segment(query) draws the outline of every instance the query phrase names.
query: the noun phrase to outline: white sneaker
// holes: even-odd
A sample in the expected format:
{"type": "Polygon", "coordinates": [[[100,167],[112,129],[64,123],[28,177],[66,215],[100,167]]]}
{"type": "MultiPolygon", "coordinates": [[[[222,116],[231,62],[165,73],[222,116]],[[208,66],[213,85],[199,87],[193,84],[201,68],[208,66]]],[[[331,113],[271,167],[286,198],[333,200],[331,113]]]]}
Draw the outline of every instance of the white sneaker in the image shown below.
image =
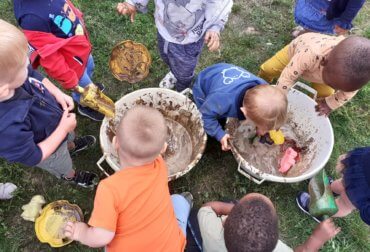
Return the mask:
{"type": "Polygon", "coordinates": [[[0,200],[11,199],[13,197],[13,193],[17,188],[17,186],[11,183],[0,183],[0,200]]]}
{"type": "Polygon", "coordinates": [[[175,88],[175,84],[177,83],[177,80],[171,71],[170,72],[166,74],[166,75],[161,81],[159,84],[159,86],[160,88],[173,89],[175,88]]]}

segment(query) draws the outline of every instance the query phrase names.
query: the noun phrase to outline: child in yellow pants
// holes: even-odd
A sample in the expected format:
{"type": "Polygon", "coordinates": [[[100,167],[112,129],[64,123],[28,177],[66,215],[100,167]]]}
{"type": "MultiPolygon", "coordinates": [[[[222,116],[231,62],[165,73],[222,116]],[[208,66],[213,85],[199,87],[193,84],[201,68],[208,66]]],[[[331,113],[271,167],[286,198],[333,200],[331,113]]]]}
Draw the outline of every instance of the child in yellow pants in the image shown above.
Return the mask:
{"type": "Polygon", "coordinates": [[[270,82],[278,78],[276,85],[286,91],[294,85],[298,78],[301,78],[312,83],[313,88],[318,91],[318,97],[322,97],[318,102],[317,110],[320,115],[328,115],[331,111],[340,107],[352,98],[362,86],[364,86],[370,79],[370,61],[365,59],[370,59],[370,40],[359,37],[352,37],[346,38],[342,36],[336,37],[321,34],[311,33],[307,33],[298,37],[268,60],[261,65],[259,75],[262,78],[270,82]]]}

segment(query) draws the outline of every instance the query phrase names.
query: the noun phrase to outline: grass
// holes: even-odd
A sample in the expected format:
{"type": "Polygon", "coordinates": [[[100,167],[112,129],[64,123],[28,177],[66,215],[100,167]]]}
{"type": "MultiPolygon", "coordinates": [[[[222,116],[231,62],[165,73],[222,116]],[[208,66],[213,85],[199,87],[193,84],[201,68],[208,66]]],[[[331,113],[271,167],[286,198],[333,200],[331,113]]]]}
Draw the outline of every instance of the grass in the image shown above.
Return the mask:
{"type": "MultiPolygon", "coordinates": [[[[123,95],[137,89],[156,86],[168,70],[160,58],[156,46],[156,32],[153,15],[138,15],[132,25],[126,17],[118,16],[115,11],[116,1],[102,1],[75,0],[74,3],[83,10],[94,48],[94,55],[96,66],[95,79],[106,84],[108,94],[116,100],[123,95]],[[118,42],[125,39],[131,39],[146,44],[153,58],[150,75],[146,80],[132,86],[115,80],[110,73],[108,66],[108,60],[111,48],[118,42]]],[[[260,192],[271,198],[276,205],[280,221],[280,238],[293,247],[303,242],[310,234],[315,226],[313,221],[299,211],[295,205],[294,197],[298,190],[307,190],[307,182],[288,184],[264,183],[258,186],[236,172],[237,165],[230,153],[223,153],[215,140],[209,139],[204,156],[196,167],[188,174],[169,184],[172,192],[191,191],[195,198],[195,204],[198,208],[204,202],[226,198],[239,198],[250,192],[260,192]]],[[[202,55],[197,71],[209,65],[224,61],[238,65],[256,73],[260,64],[290,41],[290,31],[294,26],[292,14],[292,0],[240,0],[235,2],[227,27],[222,34],[222,53],[209,53],[206,48],[202,55]],[[255,27],[256,34],[249,34],[247,27],[255,27]]],[[[89,217],[93,206],[94,191],[79,188],[60,181],[40,170],[0,161],[0,182],[10,181],[18,185],[19,189],[13,199],[0,202],[0,251],[53,251],[48,245],[40,243],[34,234],[33,223],[25,221],[20,217],[22,205],[27,203],[34,194],[42,194],[48,202],[64,199],[77,204],[83,209],[86,221],[89,217]]],[[[349,104],[335,112],[330,116],[335,132],[335,147],[331,158],[326,167],[327,171],[334,176],[335,161],[339,155],[357,146],[370,145],[370,115],[369,111],[370,87],[366,87],[349,104]]],[[[326,244],[322,251],[370,251],[369,227],[360,220],[358,212],[346,218],[334,221],[342,228],[342,232],[334,239],[326,244]]],[[[102,154],[98,144],[95,148],[79,155],[74,161],[76,167],[98,172],[96,162],[102,154]]],[[[370,38],[370,4],[367,3],[356,19],[357,33],[370,38]]],[[[100,125],[78,116],[78,133],[98,135],[100,125]]],[[[0,1],[0,17],[14,24],[11,0],[0,1]]],[[[94,251],[77,243],[70,244],[59,251],[94,251]]],[[[149,13],[153,12],[154,5],[151,0],[149,13]]]]}

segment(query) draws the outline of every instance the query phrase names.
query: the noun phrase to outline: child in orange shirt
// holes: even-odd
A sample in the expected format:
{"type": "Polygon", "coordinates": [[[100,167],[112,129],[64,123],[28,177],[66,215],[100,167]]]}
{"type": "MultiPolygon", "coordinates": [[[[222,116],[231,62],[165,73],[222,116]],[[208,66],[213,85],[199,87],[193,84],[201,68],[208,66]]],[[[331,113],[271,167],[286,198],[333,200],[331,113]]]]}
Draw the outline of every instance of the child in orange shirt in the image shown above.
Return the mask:
{"type": "Polygon", "coordinates": [[[160,154],[166,150],[167,127],[164,119],[160,112],[153,108],[138,106],[126,112],[117,130],[117,134],[113,141],[118,153],[122,170],[103,180],[99,185],[96,193],[93,211],[88,225],[80,222],[68,223],[65,229],[65,235],[71,238],[91,247],[101,247],[107,245],[107,251],[166,251],[173,252],[185,250],[186,225],[192,202],[179,195],[170,196],[168,187],[167,172],[166,164],[160,154]]]}

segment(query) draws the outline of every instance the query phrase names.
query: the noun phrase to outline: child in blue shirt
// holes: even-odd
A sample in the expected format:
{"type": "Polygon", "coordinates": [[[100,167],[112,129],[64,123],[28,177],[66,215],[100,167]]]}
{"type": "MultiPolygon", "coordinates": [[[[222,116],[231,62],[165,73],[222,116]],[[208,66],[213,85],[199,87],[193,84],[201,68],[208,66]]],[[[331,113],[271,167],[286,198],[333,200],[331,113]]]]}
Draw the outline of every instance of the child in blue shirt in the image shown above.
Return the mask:
{"type": "Polygon", "coordinates": [[[73,99],[62,92],[48,80],[30,67],[27,53],[28,49],[26,37],[14,26],[0,19],[0,136],[0,157],[10,162],[17,162],[29,166],[37,166],[62,179],[73,181],[82,186],[88,187],[93,186],[93,182],[97,175],[86,171],[74,171],[70,153],[75,153],[93,145],[96,141],[95,137],[89,136],[74,139],[73,131],[77,125],[75,114],[70,112],[74,109],[73,99]]]}
{"type": "Polygon", "coordinates": [[[210,66],[199,73],[194,84],[193,91],[193,96],[196,104],[202,115],[205,129],[208,135],[217,139],[221,144],[222,150],[226,151],[230,149],[228,142],[230,135],[226,134],[218,120],[230,117],[237,118],[240,120],[251,119],[256,125],[258,134],[262,135],[273,129],[279,129],[284,123],[286,119],[287,109],[287,98],[285,94],[277,88],[269,85],[263,85],[268,83],[244,69],[237,66],[225,63],[221,63],[210,66]]]}

